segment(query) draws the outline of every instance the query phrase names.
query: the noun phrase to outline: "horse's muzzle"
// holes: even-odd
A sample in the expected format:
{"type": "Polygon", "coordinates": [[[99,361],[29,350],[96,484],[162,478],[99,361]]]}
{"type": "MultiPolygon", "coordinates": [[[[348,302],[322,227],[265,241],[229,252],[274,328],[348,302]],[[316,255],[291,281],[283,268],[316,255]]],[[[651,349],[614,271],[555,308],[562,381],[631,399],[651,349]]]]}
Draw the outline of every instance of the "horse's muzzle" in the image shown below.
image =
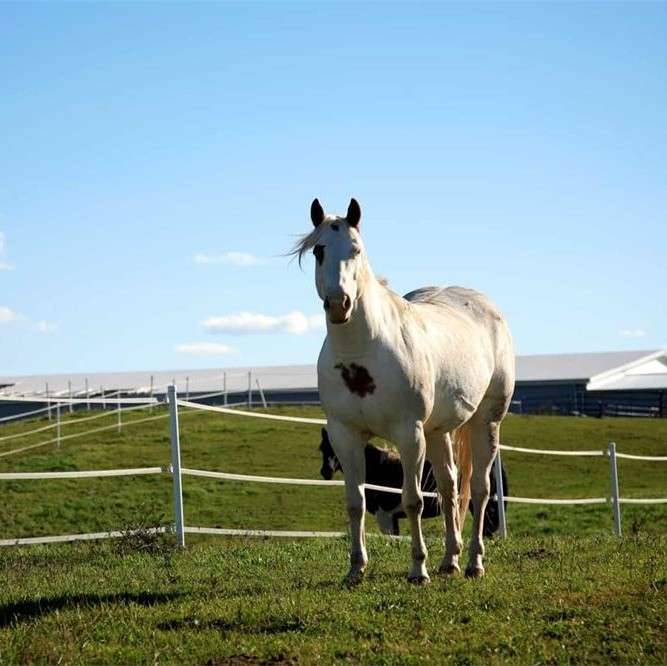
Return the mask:
{"type": "Polygon", "coordinates": [[[329,321],[333,324],[346,324],[350,317],[352,306],[351,298],[346,294],[341,294],[343,295],[332,297],[326,297],[324,300],[324,308],[328,315],[329,321]]]}

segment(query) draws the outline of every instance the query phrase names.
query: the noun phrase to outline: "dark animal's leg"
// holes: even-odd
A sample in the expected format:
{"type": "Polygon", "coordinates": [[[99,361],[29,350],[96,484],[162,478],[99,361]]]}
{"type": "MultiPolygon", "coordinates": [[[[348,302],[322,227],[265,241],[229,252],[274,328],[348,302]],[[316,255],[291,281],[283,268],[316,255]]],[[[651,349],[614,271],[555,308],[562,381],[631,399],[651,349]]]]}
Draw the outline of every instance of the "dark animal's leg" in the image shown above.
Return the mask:
{"type": "MultiPolygon", "coordinates": [[[[428,440],[427,442],[427,459],[424,466],[422,481],[422,491],[425,493],[438,493],[437,480],[431,463],[428,457],[428,440]]],[[[441,500],[437,497],[424,496],[424,508],[422,518],[430,518],[442,515],[441,500]]]]}
{"type": "Polygon", "coordinates": [[[381,533],[388,535],[393,535],[397,534],[396,529],[396,522],[392,513],[386,511],[379,506],[375,515],[381,533]]]}
{"type": "Polygon", "coordinates": [[[497,491],[496,486],[494,465],[492,464],[489,473],[489,491],[490,495],[485,509],[482,534],[484,538],[491,538],[498,529],[499,524],[498,505],[496,494],[497,491]]]}
{"type": "MultiPolygon", "coordinates": [[[[396,457],[389,456],[386,451],[379,449],[371,444],[368,444],[365,449],[366,471],[366,482],[372,484],[390,488],[402,488],[403,474],[400,460],[396,457]]],[[[399,531],[398,519],[405,516],[401,509],[401,499],[400,494],[383,491],[366,490],[367,503],[372,492],[377,506],[377,518],[382,532],[387,534],[398,535],[399,531]]]]}
{"type": "Polygon", "coordinates": [[[392,523],[392,534],[396,536],[400,535],[399,518],[404,513],[401,511],[396,511],[391,515],[392,523]]]}

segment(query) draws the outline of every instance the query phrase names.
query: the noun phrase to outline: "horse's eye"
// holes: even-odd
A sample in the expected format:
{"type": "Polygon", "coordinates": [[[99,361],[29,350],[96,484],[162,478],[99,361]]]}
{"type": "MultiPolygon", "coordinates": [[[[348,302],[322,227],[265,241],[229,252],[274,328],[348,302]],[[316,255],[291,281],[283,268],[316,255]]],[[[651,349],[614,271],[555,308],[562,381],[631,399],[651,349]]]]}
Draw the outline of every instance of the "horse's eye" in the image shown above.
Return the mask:
{"type": "Polygon", "coordinates": [[[325,246],[317,244],[319,245],[315,245],[313,249],[313,253],[319,265],[320,264],[321,265],[323,261],[324,257],[324,247],[325,246]]]}

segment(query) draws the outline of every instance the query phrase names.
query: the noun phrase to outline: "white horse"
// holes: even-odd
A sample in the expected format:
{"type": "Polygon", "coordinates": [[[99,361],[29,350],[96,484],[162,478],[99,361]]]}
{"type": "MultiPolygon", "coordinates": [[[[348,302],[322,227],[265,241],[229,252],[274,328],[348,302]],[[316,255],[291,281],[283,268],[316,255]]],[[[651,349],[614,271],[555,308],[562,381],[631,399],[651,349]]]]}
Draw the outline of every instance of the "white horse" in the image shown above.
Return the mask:
{"type": "Polygon", "coordinates": [[[351,199],[346,217],[327,215],[316,198],[311,204],[311,219],[315,228],[301,239],[293,251],[300,259],[311,248],[316,260],[316,288],[326,311],[327,333],[318,360],[318,387],[332,445],[345,473],[346,501],[351,533],[350,567],[346,577],[348,584],[361,581],[368,559],[365,543],[364,449],[369,436],[376,435],[396,443],[404,470],[402,496],[411,531],[412,563],[407,580],[420,583],[429,582],[426,565],[427,553],[421,529],[422,496],[421,479],[425,456],[431,461],[444,507],[445,552],[438,571],[449,574],[460,572],[458,560],[462,550],[461,525],[470,492],[475,513],[465,576],[484,576],[483,560],[482,521],[489,496],[489,471],[498,447],[500,424],[507,411],[514,386],[514,350],[508,325],[499,310],[482,294],[463,287],[425,287],[400,297],[373,275],[360,234],[361,208],[355,199],[351,199]],[[457,461],[461,469],[461,504],[457,497],[457,461]],[[461,449],[455,460],[452,437],[461,449]]]}

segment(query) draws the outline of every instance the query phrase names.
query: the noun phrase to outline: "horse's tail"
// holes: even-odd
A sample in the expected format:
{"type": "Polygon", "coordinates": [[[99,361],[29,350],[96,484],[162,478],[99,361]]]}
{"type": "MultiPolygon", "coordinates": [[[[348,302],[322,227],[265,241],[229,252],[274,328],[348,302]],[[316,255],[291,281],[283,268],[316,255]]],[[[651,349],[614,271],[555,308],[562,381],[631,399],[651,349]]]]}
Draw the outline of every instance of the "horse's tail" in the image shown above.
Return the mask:
{"type": "Polygon", "coordinates": [[[471,495],[470,484],[472,473],[471,439],[469,427],[465,424],[453,430],[453,443],[454,453],[460,477],[459,488],[458,521],[460,530],[462,532],[466,516],[471,495]]]}

